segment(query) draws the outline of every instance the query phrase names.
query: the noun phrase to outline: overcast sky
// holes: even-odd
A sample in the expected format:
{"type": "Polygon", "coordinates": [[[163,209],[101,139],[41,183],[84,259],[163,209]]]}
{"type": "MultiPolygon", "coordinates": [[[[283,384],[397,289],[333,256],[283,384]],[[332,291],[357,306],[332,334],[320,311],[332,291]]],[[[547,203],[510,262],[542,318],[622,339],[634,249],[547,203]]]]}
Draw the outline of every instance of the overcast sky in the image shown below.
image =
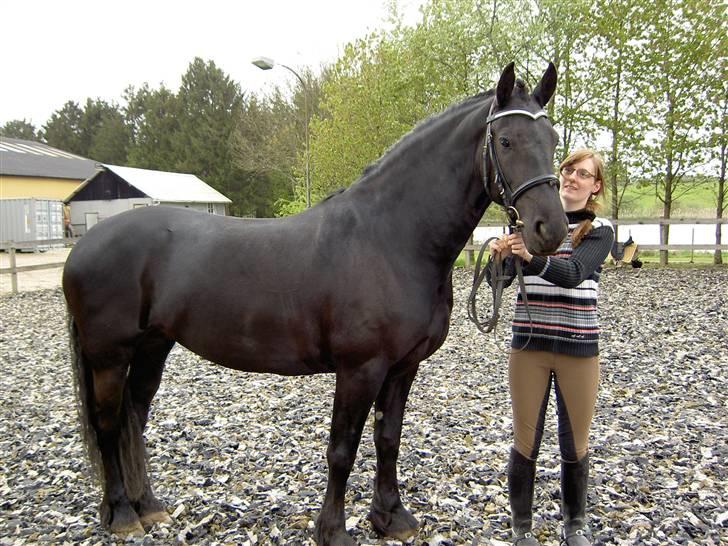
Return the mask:
{"type": "MultiPolygon", "coordinates": [[[[87,97],[120,102],[123,91],[129,85],[139,86],[147,81],[154,89],[162,83],[176,91],[181,77],[195,56],[212,61],[246,90],[264,91],[273,85],[295,80],[294,76],[282,68],[264,71],[250,65],[253,57],[264,56],[297,69],[309,66],[316,71],[321,64],[334,61],[342,52],[344,45],[386,24],[388,0],[116,0],[15,0],[3,3],[0,13],[1,52],[0,59],[0,125],[14,119],[26,119],[39,128],[70,99],[83,104],[87,97]]],[[[399,0],[398,4],[410,24],[418,20],[420,0],[399,0]]]]}

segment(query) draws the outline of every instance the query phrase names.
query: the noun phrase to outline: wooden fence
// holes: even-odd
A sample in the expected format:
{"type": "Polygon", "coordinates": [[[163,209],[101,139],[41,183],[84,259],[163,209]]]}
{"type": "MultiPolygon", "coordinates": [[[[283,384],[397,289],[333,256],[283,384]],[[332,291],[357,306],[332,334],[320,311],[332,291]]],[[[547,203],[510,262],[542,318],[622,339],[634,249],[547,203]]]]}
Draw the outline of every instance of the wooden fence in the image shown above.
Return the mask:
{"type": "MultiPolygon", "coordinates": [[[[688,225],[692,224],[701,225],[709,225],[728,224],[728,218],[713,219],[705,218],[620,218],[618,219],[610,219],[613,225],[623,226],[630,225],[688,225]]],[[[636,241],[640,250],[649,251],[658,251],[662,250],[673,251],[693,251],[697,250],[706,251],[728,251],[728,244],[650,244],[644,244],[636,241]]],[[[474,253],[480,250],[480,245],[474,244],[472,236],[464,248],[465,254],[465,263],[469,266],[474,260],[474,253]]],[[[486,221],[481,221],[478,227],[501,227],[505,233],[505,226],[502,222],[486,221]]]]}
{"type": "Polygon", "coordinates": [[[63,267],[66,261],[20,266],[17,265],[16,254],[18,250],[30,250],[36,252],[44,247],[51,248],[55,246],[64,246],[73,245],[77,239],[62,238],[64,239],[55,239],[20,242],[4,241],[0,242],[0,250],[9,252],[9,267],[5,268],[0,268],[0,274],[10,274],[11,278],[11,290],[13,294],[18,294],[18,273],[48,269],[63,267]]]}

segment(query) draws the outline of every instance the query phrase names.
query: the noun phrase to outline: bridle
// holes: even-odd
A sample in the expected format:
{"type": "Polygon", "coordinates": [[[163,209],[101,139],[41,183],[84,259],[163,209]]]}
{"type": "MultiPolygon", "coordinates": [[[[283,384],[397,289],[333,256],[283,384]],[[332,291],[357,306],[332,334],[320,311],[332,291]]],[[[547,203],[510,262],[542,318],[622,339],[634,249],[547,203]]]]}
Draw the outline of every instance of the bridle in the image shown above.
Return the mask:
{"type": "MultiPolygon", "coordinates": [[[[545,183],[553,185],[558,184],[558,179],[553,173],[543,174],[529,179],[513,190],[499,163],[491,128],[493,122],[498,119],[514,115],[524,115],[535,121],[548,115],[543,109],[535,113],[519,109],[512,109],[494,113],[496,102],[494,98],[486,121],[486,138],[483,154],[483,181],[486,193],[493,200],[489,190],[489,161],[494,171],[494,183],[501,201],[500,205],[504,208],[508,218],[509,234],[520,230],[525,226],[516,207],[517,200],[528,190],[545,183]]],[[[498,322],[504,284],[510,278],[504,274],[502,257],[498,254],[494,260],[491,272],[491,283],[493,299],[493,312],[490,319],[484,322],[479,320],[476,307],[476,298],[477,292],[484,279],[486,270],[481,268],[483,255],[493,237],[483,243],[476,262],[473,284],[468,300],[468,316],[481,332],[487,333],[494,330],[498,322]]],[[[514,263],[525,309],[531,323],[531,316],[523,278],[521,257],[514,257],[514,263]]]]}
{"type": "Polygon", "coordinates": [[[489,187],[489,179],[488,160],[494,169],[494,182],[501,200],[501,205],[505,209],[509,219],[509,226],[514,227],[523,225],[520,220],[520,216],[515,206],[517,199],[530,189],[543,183],[558,184],[558,178],[552,173],[539,175],[526,181],[513,190],[502,169],[495,148],[495,144],[492,133],[492,123],[496,120],[504,117],[516,115],[526,116],[535,121],[541,118],[548,118],[547,113],[543,110],[533,113],[519,109],[512,109],[494,113],[496,101],[494,98],[489,113],[486,119],[486,140],[483,155],[483,180],[486,191],[490,197],[489,187]]]}

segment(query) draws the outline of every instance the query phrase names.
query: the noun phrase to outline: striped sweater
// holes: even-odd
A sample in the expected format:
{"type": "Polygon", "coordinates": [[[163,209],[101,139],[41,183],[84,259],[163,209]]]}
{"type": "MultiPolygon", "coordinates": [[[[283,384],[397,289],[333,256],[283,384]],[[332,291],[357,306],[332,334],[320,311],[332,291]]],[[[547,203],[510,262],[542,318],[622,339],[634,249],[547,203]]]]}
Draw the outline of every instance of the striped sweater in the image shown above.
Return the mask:
{"type": "MultiPolygon", "coordinates": [[[[598,285],[602,264],[609,254],[614,238],[613,227],[607,219],[594,218],[591,230],[574,250],[571,240],[571,234],[581,220],[593,216],[585,210],[567,213],[569,221],[569,234],[556,252],[548,257],[535,256],[523,269],[531,319],[527,315],[519,287],[512,327],[513,332],[512,347],[517,349],[538,350],[568,354],[574,356],[594,356],[599,354],[598,342],[599,328],[597,313],[598,285]]],[[[505,265],[509,278],[516,276],[511,257],[505,265]]]]}

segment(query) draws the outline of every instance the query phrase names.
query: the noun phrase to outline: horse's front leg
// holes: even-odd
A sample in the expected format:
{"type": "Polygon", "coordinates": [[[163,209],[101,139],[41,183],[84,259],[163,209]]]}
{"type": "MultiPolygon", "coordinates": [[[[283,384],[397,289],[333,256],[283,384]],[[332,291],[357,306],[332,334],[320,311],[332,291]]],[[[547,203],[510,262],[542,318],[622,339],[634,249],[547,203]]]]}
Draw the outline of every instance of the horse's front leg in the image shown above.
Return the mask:
{"type": "Polygon", "coordinates": [[[404,411],[410,389],[419,365],[415,365],[399,375],[387,377],[376,400],[374,436],[377,456],[377,467],[374,493],[369,518],[374,528],[379,534],[404,541],[417,532],[418,522],[403,505],[400,498],[397,475],[397,464],[404,411]]]}
{"type": "Polygon", "coordinates": [[[323,505],[315,526],[315,538],[318,545],[347,546],[357,544],[346,532],[344,502],[346,484],[354,462],[366,418],[386,376],[387,364],[379,360],[373,360],[354,368],[340,367],[337,371],[336,390],[329,443],[327,452],[328,470],[328,480],[327,489],[323,505]]]}

